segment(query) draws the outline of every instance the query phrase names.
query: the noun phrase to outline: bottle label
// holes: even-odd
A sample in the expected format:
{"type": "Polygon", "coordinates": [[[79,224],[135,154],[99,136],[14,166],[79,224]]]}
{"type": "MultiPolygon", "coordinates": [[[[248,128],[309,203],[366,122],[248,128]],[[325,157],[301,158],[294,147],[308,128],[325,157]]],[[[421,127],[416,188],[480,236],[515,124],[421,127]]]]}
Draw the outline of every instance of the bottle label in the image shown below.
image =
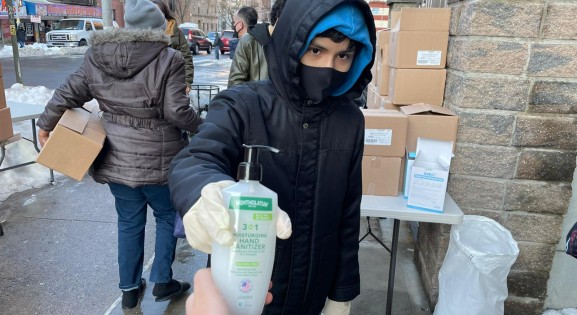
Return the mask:
{"type": "Polygon", "coordinates": [[[239,210],[260,211],[272,211],[272,198],[244,197],[234,196],[230,198],[229,209],[234,210],[239,210]]]}

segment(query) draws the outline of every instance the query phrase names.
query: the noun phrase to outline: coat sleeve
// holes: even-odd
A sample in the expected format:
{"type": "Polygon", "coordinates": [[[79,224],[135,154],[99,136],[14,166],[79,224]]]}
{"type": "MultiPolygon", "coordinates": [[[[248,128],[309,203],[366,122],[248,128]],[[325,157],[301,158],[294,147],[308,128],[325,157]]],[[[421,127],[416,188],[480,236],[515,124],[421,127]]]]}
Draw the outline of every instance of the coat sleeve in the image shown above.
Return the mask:
{"type": "Polygon", "coordinates": [[[349,184],[345,199],[343,212],[341,220],[341,225],[339,237],[340,250],[337,262],[337,268],[334,286],[329,293],[329,299],[340,302],[350,301],[360,294],[360,282],[358,256],[359,247],[360,207],[362,196],[362,158],[364,142],[364,121],[362,121],[358,130],[356,144],[352,159],[351,167],[349,171],[349,184]]]}
{"type": "Polygon", "coordinates": [[[249,81],[251,49],[249,40],[251,35],[247,34],[240,39],[236,48],[231,66],[228,83],[228,87],[249,81]]]}
{"type": "Polygon", "coordinates": [[[185,93],[185,86],[184,75],[185,77],[184,61],[180,53],[175,53],[166,77],[163,105],[164,119],[165,119],[172,124],[184,130],[191,132],[195,132],[201,121],[200,117],[196,113],[192,107],[190,107],[190,100],[185,93]]]}
{"type": "Polygon", "coordinates": [[[56,89],[52,97],[48,102],[45,108],[45,110],[38,119],[37,126],[43,130],[48,131],[52,131],[56,126],[61,117],[67,109],[82,107],[87,102],[93,99],[89,89],[88,83],[86,77],[85,65],[88,59],[85,58],[79,69],[68,77],[63,85],[56,89]]]}
{"type": "Polygon", "coordinates": [[[189,87],[192,85],[194,77],[194,67],[192,54],[188,45],[186,38],[182,32],[175,25],[175,31],[178,35],[178,49],[182,54],[182,56],[185,62],[186,81],[186,85],[189,87]]]}
{"type": "Polygon", "coordinates": [[[226,180],[234,180],[238,165],[242,159],[244,153],[242,146],[244,126],[240,117],[243,106],[236,101],[235,92],[225,90],[214,97],[209,106],[210,110],[206,120],[200,127],[197,133],[191,140],[188,146],[179,153],[172,161],[169,176],[169,185],[173,204],[183,217],[200,196],[200,191],[206,184],[226,180]]]}

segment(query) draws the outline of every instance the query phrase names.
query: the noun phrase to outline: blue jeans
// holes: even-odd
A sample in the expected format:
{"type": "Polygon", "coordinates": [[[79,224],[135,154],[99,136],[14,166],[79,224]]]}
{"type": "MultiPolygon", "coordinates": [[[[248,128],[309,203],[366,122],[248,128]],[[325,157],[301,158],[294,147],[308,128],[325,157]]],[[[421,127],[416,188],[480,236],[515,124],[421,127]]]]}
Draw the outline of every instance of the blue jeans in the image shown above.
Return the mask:
{"type": "Polygon", "coordinates": [[[175,258],[176,239],[173,235],[176,209],[171,204],[168,185],[147,185],[135,188],[120,184],[109,183],[109,188],[115,199],[115,204],[118,217],[118,258],[120,281],[119,286],[120,290],[131,290],[139,287],[143,269],[145,230],[148,204],[153,210],[153,214],[156,220],[156,230],[155,255],[150,274],[150,281],[156,283],[166,283],[172,279],[172,264],[175,258]]]}

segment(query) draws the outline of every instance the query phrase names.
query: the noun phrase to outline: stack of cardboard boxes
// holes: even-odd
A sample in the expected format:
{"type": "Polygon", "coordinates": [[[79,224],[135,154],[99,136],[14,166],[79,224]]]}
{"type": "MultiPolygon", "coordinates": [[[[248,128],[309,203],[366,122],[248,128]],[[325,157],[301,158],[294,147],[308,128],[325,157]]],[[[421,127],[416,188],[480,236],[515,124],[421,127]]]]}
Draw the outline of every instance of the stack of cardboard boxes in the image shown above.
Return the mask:
{"type": "Polygon", "coordinates": [[[5,95],[4,85],[3,80],[2,69],[0,65],[0,141],[5,140],[14,136],[10,109],[7,105],[5,95]]]}
{"type": "Polygon", "coordinates": [[[378,32],[375,62],[373,69],[373,80],[367,90],[367,109],[363,110],[366,122],[365,149],[363,163],[363,194],[396,196],[407,184],[411,163],[415,156],[418,138],[424,138],[455,142],[457,129],[457,116],[449,109],[441,107],[443,103],[446,72],[445,68],[448,42],[450,18],[450,9],[403,8],[393,25],[392,29],[378,32]]]}

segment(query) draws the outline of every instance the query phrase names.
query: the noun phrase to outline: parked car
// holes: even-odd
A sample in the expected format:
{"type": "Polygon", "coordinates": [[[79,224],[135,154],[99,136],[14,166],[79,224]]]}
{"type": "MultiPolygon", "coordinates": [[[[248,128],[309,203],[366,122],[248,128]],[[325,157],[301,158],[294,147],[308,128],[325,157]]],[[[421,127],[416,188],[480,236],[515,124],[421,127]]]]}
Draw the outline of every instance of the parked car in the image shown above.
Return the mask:
{"type": "Polygon", "coordinates": [[[219,32],[209,32],[208,31],[207,36],[211,42],[214,46],[214,41],[216,37],[216,35],[217,33],[220,37],[221,35],[221,33],[219,32]]]}
{"type": "Polygon", "coordinates": [[[199,29],[195,27],[191,26],[187,26],[183,24],[180,25],[179,28],[183,33],[187,39],[190,49],[193,54],[198,54],[200,50],[205,50],[210,55],[212,48],[212,43],[205,33],[199,29]]]}
{"type": "MultiPolygon", "coordinates": [[[[92,18],[71,18],[69,19],[64,19],[57,22],[53,23],[53,29],[46,33],[47,47],[69,47],[84,46],[88,45],[90,39],[94,31],[104,30],[102,19],[92,18]]],[[[118,26],[114,21],[113,27],[117,28],[118,26]]]]}
{"type": "Polygon", "coordinates": [[[232,30],[223,30],[221,37],[221,39],[224,45],[223,46],[221,49],[221,54],[223,54],[226,52],[230,52],[230,50],[229,41],[235,37],[233,37],[234,31],[232,30]]]}

